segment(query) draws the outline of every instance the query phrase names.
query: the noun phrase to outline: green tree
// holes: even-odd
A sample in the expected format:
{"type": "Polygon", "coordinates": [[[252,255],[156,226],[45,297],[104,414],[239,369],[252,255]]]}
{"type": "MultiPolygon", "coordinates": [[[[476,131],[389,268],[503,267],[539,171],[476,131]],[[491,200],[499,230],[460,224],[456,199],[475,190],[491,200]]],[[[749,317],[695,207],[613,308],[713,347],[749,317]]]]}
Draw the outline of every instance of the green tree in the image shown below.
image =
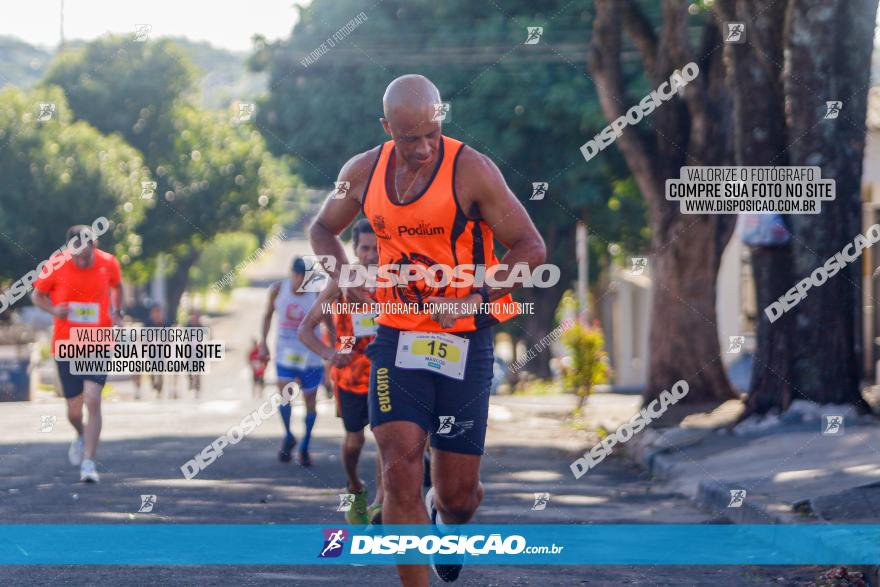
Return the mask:
{"type": "Polygon", "coordinates": [[[133,42],[133,36],[107,36],[80,47],[61,51],[52,62],[44,79],[45,83],[58,85],[63,88],[76,118],[86,120],[104,133],[119,133],[133,146],[140,150],[150,164],[167,159],[173,148],[172,121],[167,115],[178,100],[194,96],[197,72],[186,54],[172,41],[164,40],[145,42],[133,42]]]}
{"type": "Polygon", "coordinates": [[[193,105],[195,72],[184,53],[170,41],[133,42],[131,38],[115,36],[92,42],[82,49],[61,53],[47,75],[47,80],[60,84],[68,95],[75,115],[109,132],[117,132],[142,151],[157,184],[153,196],[147,200],[146,216],[136,229],[143,239],[143,260],[135,268],[142,278],[152,272],[157,254],[168,254],[168,314],[173,315],[189,280],[190,269],[204,247],[218,234],[245,228],[263,237],[274,222],[274,207],[297,182],[267,149],[261,135],[248,123],[239,123],[236,112],[204,111],[193,105]]]}
{"type": "Polygon", "coordinates": [[[733,230],[734,217],[722,215],[681,215],[677,204],[664,199],[664,180],[678,176],[681,165],[729,165],[732,160],[729,136],[730,112],[729,88],[725,86],[723,53],[711,49],[723,43],[717,20],[703,13],[691,14],[687,3],[671,0],[662,2],[660,21],[635,0],[597,0],[588,68],[597,83],[598,98],[608,123],[624,115],[634,103],[691,61],[699,66],[699,74],[680,95],[650,112],[650,119],[622,131],[611,150],[622,154],[648,207],[651,232],[651,274],[653,285],[648,379],[643,400],[648,403],[673,382],[683,378],[690,383],[689,403],[716,403],[735,397],[721,362],[716,323],[716,283],[721,256],[733,230]],[[632,40],[641,57],[641,71],[634,73],[622,63],[624,31],[632,40]]]}
{"type": "MultiPolygon", "coordinates": [[[[198,262],[190,269],[190,285],[195,288],[206,289],[213,285],[230,271],[234,271],[236,267],[257,249],[259,245],[257,238],[253,234],[242,232],[220,234],[201,252],[198,262]]],[[[243,281],[241,274],[235,274],[233,284],[243,281]]]]}
{"type": "Polygon", "coordinates": [[[0,278],[16,278],[33,269],[63,243],[66,229],[73,224],[90,224],[102,215],[112,222],[112,231],[100,237],[101,247],[118,255],[124,264],[141,254],[140,238],[133,230],[143,215],[144,209],[140,195],[142,178],[149,176],[139,153],[118,137],[104,135],[86,122],[72,122],[72,113],[59,87],[46,87],[26,93],[10,87],[0,92],[0,175],[3,179],[0,200],[0,278]],[[54,111],[42,111],[46,120],[40,120],[41,104],[54,104],[54,111]]]}
{"type": "Polygon", "coordinates": [[[180,104],[171,113],[175,126],[174,152],[177,159],[159,165],[155,171],[166,191],[158,191],[150,202],[146,218],[139,228],[143,236],[145,255],[149,257],[165,252],[170,253],[171,271],[168,281],[169,311],[175,308],[189,281],[189,271],[206,245],[219,234],[247,227],[264,237],[273,221],[272,204],[296,184],[283,165],[268,150],[260,134],[248,124],[235,124],[228,114],[203,111],[191,106],[180,104]]]}
{"type": "MultiPolygon", "coordinates": [[[[443,2],[390,0],[377,4],[363,0],[316,0],[302,11],[290,38],[272,44],[261,40],[250,64],[256,69],[268,71],[270,92],[258,108],[258,123],[273,151],[297,156],[297,171],[308,185],[329,188],[346,159],[387,139],[378,121],[384,89],[393,78],[404,73],[421,73],[433,80],[452,109],[443,131],[488,155],[499,165],[513,191],[520,197],[545,239],[551,261],[562,269],[562,281],[554,288],[517,292],[521,301],[534,302],[535,314],[511,321],[504,326],[514,338],[525,338],[530,346],[548,334],[559,298],[575,277],[574,248],[576,223],[583,220],[590,227],[592,267],[608,260],[607,246],[616,241],[629,250],[639,250],[646,241],[644,207],[618,155],[587,166],[577,148],[604,125],[590,80],[584,71],[585,48],[584,35],[591,19],[590,7],[564,0],[505,2],[503,13],[494,4],[455,0],[443,2]],[[300,61],[363,10],[368,19],[308,67],[300,61]],[[528,26],[544,26],[543,38],[538,45],[524,45],[528,26]],[[533,182],[550,182],[545,199],[530,201],[533,182]]],[[[539,374],[548,375],[548,356],[542,355],[533,364],[539,374]]]]}

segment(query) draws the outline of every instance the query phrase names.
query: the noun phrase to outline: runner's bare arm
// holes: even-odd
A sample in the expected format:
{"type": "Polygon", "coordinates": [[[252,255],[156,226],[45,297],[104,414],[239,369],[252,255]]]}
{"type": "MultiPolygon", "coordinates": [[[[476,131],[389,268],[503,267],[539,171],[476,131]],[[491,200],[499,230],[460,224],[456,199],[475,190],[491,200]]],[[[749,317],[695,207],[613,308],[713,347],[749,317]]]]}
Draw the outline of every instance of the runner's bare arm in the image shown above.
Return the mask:
{"type": "Polygon", "coordinates": [[[342,168],[337,181],[350,183],[343,198],[328,197],[310,228],[309,233],[311,244],[315,255],[329,255],[336,259],[336,263],[329,275],[338,281],[340,267],[349,262],[338,235],[355,220],[361,210],[361,199],[366,189],[370,174],[377,157],[380,147],[371,150],[352,157],[342,168]]]}
{"type": "Polygon", "coordinates": [[[335,281],[331,281],[321,292],[312,306],[307,313],[298,331],[298,338],[311,350],[327,361],[331,361],[336,353],[334,348],[329,347],[325,344],[315,335],[314,327],[322,322],[327,322],[330,316],[324,313],[322,306],[326,303],[333,303],[339,291],[339,289],[335,281]]]}
{"type": "Polygon", "coordinates": [[[67,305],[66,303],[55,305],[52,303],[50,294],[34,290],[31,297],[34,305],[55,317],[63,319],[66,317],[67,309],[67,305]]]}
{"type": "Polygon", "coordinates": [[[279,292],[281,284],[279,283],[275,283],[270,288],[266,308],[264,314],[261,334],[260,349],[266,359],[268,356],[268,347],[267,342],[268,336],[271,326],[272,319],[274,312],[274,306],[275,300],[279,292]]]}
{"type": "Polygon", "coordinates": [[[330,340],[336,340],[337,335],[334,323],[330,314],[323,314],[323,322],[328,332],[330,340]]]}
{"type": "MultiPolygon", "coordinates": [[[[458,173],[456,179],[456,190],[459,195],[462,208],[471,216],[479,216],[487,223],[497,238],[508,250],[500,262],[511,268],[520,263],[527,263],[531,271],[546,260],[546,248],[543,240],[522,204],[510,189],[499,169],[491,159],[466,146],[460,156],[458,173]]],[[[511,292],[516,286],[505,288],[490,288],[489,294],[490,300],[496,300],[511,292]]],[[[496,273],[497,281],[506,281],[509,269],[496,273]]]]}
{"type": "Polygon", "coordinates": [[[118,326],[122,324],[123,312],[123,296],[122,285],[120,281],[120,284],[110,288],[110,311],[113,324],[118,326]]]}

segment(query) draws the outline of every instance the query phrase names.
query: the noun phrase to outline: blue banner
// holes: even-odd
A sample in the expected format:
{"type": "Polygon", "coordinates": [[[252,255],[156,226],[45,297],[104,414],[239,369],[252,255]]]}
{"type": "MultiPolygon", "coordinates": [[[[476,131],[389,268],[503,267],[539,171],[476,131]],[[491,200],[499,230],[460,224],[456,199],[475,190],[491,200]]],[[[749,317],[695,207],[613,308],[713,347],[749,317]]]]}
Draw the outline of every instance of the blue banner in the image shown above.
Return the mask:
{"type": "Polygon", "coordinates": [[[264,565],[368,564],[424,563],[434,556],[472,564],[659,565],[741,565],[880,564],[880,525],[467,525],[458,527],[458,534],[437,536],[434,527],[391,525],[373,527],[312,525],[99,524],[91,525],[0,525],[0,565],[54,564],[141,565],[213,564],[264,565]]]}

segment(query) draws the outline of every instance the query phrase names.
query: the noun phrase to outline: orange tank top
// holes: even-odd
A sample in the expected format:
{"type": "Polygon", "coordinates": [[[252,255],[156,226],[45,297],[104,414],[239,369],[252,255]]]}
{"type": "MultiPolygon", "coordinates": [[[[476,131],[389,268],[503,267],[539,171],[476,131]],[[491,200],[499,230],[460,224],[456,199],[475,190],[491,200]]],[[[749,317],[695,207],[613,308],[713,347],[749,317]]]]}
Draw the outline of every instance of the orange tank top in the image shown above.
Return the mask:
{"type": "MultiPolygon", "coordinates": [[[[356,394],[366,394],[369,389],[369,383],[371,364],[369,359],[365,354],[365,349],[373,340],[375,336],[356,336],[353,319],[363,320],[365,315],[354,315],[345,313],[333,312],[332,318],[337,337],[336,347],[338,351],[343,343],[342,337],[355,337],[355,343],[351,350],[352,359],[350,363],[343,367],[331,367],[331,378],[337,387],[356,394]]],[[[346,299],[341,293],[337,300],[344,303],[346,299]]]]}
{"type": "MultiPolygon", "coordinates": [[[[461,270],[473,275],[480,271],[460,267],[466,265],[489,267],[499,264],[494,252],[494,234],[484,221],[466,217],[455,194],[454,185],[457,162],[464,145],[459,141],[442,135],[437,167],[426,187],[412,201],[401,204],[392,199],[388,186],[393,184],[395,152],[393,139],[383,144],[363,198],[362,208],[377,237],[379,257],[379,281],[383,280],[382,268],[388,266],[400,268],[407,265],[421,265],[424,269],[438,265],[461,270]]],[[[391,304],[423,304],[432,296],[466,298],[480,287],[460,287],[462,280],[454,278],[444,280],[438,272],[428,273],[429,279],[410,280],[405,286],[378,287],[375,294],[381,310],[377,320],[379,324],[400,330],[442,332],[466,332],[500,323],[516,315],[510,294],[493,302],[494,313],[484,313],[458,320],[452,328],[444,329],[426,313],[390,312],[391,304]]],[[[403,274],[405,270],[394,268],[391,273],[403,274]]]]}

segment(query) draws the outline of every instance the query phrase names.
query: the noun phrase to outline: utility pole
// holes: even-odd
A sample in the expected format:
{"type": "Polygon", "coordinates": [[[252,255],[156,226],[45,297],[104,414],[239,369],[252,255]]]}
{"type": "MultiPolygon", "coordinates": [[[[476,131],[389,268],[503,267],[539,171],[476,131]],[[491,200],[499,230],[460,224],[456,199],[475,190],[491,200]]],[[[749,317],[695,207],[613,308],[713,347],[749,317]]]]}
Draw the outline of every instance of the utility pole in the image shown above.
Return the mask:
{"type": "Polygon", "coordinates": [[[577,292],[578,306],[578,316],[581,322],[586,323],[587,321],[588,304],[587,291],[589,266],[588,261],[588,231],[586,226],[583,222],[578,222],[576,228],[576,256],[578,267],[577,292]]]}
{"type": "Polygon", "coordinates": [[[59,48],[63,48],[65,42],[64,31],[64,0],[60,0],[60,43],[59,48]]]}

